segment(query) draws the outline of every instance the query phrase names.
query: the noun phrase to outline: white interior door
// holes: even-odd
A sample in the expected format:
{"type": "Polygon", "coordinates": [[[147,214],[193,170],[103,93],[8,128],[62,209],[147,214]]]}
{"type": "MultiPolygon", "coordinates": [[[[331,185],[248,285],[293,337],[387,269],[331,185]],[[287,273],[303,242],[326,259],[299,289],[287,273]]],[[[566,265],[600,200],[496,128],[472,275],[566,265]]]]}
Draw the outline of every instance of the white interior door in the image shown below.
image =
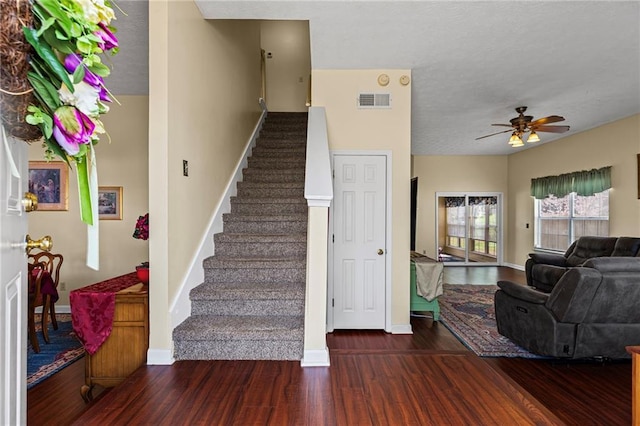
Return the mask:
{"type": "Polygon", "coordinates": [[[385,269],[386,245],[386,157],[375,155],[335,155],[334,160],[333,240],[333,326],[337,329],[383,329],[385,325],[385,305],[386,273],[385,269]]]}
{"type": "Polygon", "coordinates": [[[10,138],[5,139],[4,132],[0,131],[0,305],[0,374],[2,385],[0,400],[0,423],[6,425],[26,424],[26,317],[27,301],[25,240],[27,223],[22,204],[23,195],[27,188],[27,144],[10,138]]]}

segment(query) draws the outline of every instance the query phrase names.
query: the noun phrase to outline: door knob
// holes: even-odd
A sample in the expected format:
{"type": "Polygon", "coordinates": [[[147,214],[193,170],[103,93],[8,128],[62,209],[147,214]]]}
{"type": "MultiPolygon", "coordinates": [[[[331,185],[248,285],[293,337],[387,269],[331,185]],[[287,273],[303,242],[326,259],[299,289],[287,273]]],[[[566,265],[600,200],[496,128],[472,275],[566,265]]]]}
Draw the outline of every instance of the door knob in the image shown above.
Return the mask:
{"type": "Polygon", "coordinates": [[[52,238],[49,235],[45,236],[39,240],[32,240],[27,233],[25,240],[26,244],[27,255],[32,249],[37,248],[43,251],[47,251],[47,252],[51,250],[53,246],[52,238]]]}
{"type": "Polygon", "coordinates": [[[378,249],[377,254],[379,255],[383,255],[384,253],[383,249],[378,249]]]}
{"type": "Polygon", "coordinates": [[[37,195],[34,194],[30,192],[25,192],[24,195],[22,202],[25,212],[31,212],[37,210],[38,206],[38,200],[37,195]]]}

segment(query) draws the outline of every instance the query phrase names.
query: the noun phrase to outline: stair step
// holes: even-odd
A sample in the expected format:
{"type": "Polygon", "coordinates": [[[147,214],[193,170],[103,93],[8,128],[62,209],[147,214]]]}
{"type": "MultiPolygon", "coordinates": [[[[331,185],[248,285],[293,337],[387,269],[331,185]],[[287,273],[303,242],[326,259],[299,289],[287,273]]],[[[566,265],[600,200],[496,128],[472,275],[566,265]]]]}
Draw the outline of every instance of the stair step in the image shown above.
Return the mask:
{"type": "Polygon", "coordinates": [[[294,213],[290,214],[270,215],[246,215],[230,213],[228,214],[223,214],[223,233],[230,233],[269,234],[281,234],[306,233],[307,229],[307,214],[294,213]]]}
{"type": "Polygon", "coordinates": [[[299,257],[301,253],[306,252],[306,234],[267,235],[255,234],[240,234],[220,233],[214,235],[215,251],[217,257],[232,257],[236,258],[241,257],[247,258],[258,257],[286,258],[299,257]]]}
{"type": "Polygon", "coordinates": [[[304,197],[304,182],[286,182],[282,183],[274,182],[238,182],[237,189],[237,197],[268,197],[281,198],[304,197]]]}
{"type": "Polygon", "coordinates": [[[199,315],[190,317],[173,330],[174,348],[174,355],[177,360],[247,360],[251,359],[268,360],[301,360],[303,355],[304,321],[303,316],[231,316],[199,315]]]}
{"type": "Polygon", "coordinates": [[[299,316],[304,314],[305,282],[271,283],[209,283],[205,282],[191,290],[190,294],[192,315],[256,315],[299,316]]]}
{"type": "Polygon", "coordinates": [[[271,148],[270,147],[256,146],[252,152],[252,158],[270,158],[277,157],[275,158],[286,157],[293,157],[298,156],[306,158],[306,147],[271,148]]]}
{"type": "Polygon", "coordinates": [[[262,215],[272,215],[298,213],[307,213],[307,203],[305,198],[275,198],[253,197],[231,197],[231,213],[262,215]]]}
{"type": "Polygon", "coordinates": [[[294,282],[305,281],[306,277],[306,259],[302,256],[297,259],[290,259],[246,258],[226,258],[217,256],[213,256],[203,260],[204,276],[204,281],[213,283],[234,282],[275,283],[282,282],[286,282],[290,283],[294,282]]]}
{"type": "Polygon", "coordinates": [[[304,182],[305,176],[305,172],[304,168],[298,169],[269,170],[265,169],[253,169],[249,168],[243,170],[243,177],[245,181],[250,182],[297,182],[299,181],[304,182]]]}
{"type": "Polygon", "coordinates": [[[247,165],[251,168],[260,169],[280,170],[281,169],[305,169],[306,157],[302,156],[294,157],[280,156],[282,157],[250,157],[247,165]]]}
{"type": "Polygon", "coordinates": [[[260,137],[256,139],[256,147],[271,149],[283,149],[302,148],[306,148],[306,138],[299,138],[295,140],[290,139],[288,140],[277,138],[260,138],[260,137]]]}

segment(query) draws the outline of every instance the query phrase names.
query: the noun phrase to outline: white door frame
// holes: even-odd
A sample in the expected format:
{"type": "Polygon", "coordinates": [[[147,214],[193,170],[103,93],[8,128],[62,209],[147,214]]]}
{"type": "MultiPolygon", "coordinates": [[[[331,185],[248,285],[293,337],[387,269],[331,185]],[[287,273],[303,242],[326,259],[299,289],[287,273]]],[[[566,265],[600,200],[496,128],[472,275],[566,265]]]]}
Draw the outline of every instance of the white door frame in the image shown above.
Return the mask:
{"type": "MultiPolygon", "coordinates": [[[[497,258],[495,263],[483,262],[468,262],[465,258],[465,262],[449,262],[446,266],[503,266],[503,255],[504,241],[503,237],[504,209],[504,197],[502,192],[476,191],[477,192],[435,192],[435,249],[434,253],[438,254],[439,228],[439,219],[438,199],[441,197],[480,197],[484,196],[497,197],[498,201],[498,210],[499,214],[498,221],[498,243],[497,258]]],[[[469,224],[467,220],[465,235],[468,236],[469,224]]],[[[465,243],[465,250],[466,256],[468,259],[468,247],[465,243]]]]}
{"type": "MultiPolygon", "coordinates": [[[[392,331],[391,314],[392,288],[392,261],[393,257],[392,240],[392,202],[393,198],[392,193],[392,152],[388,150],[330,150],[332,174],[333,177],[334,157],[339,155],[352,156],[384,156],[386,160],[386,221],[385,244],[386,249],[385,264],[385,331],[391,333],[392,331]]],[[[332,300],[334,292],[334,284],[333,275],[334,271],[333,258],[333,211],[334,205],[332,201],[329,211],[328,259],[327,300],[327,332],[333,332],[334,328],[332,300]]]]}

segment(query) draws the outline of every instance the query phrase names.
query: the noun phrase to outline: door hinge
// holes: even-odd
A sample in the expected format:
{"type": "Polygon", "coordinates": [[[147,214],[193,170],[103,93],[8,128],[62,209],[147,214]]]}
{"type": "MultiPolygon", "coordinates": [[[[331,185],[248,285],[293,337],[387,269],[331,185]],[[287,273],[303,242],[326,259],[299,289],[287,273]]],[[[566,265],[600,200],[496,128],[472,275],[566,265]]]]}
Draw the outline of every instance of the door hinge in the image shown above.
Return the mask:
{"type": "Polygon", "coordinates": [[[334,301],[335,303],[335,299],[332,298],[332,307],[334,307],[335,306],[334,301]]]}
{"type": "Polygon", "coordinates": [[[336,235],[332,234],[332,243],[336,242],[335,241],[335,236],[336,235]]]}

